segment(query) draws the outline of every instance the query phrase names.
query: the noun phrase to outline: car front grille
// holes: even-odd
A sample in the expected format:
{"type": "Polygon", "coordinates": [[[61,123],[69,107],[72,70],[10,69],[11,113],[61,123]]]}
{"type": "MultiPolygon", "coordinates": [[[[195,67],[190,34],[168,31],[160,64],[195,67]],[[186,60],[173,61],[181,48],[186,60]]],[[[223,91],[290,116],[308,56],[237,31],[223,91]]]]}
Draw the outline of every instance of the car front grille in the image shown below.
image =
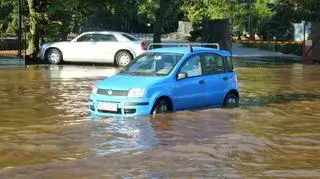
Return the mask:
{"type": "Polygon", "coordinates": [[[129,91],[127,90],[119,90],[103,89],[98,89],[97,94],[109,96],[127,96],[129,91]]]}

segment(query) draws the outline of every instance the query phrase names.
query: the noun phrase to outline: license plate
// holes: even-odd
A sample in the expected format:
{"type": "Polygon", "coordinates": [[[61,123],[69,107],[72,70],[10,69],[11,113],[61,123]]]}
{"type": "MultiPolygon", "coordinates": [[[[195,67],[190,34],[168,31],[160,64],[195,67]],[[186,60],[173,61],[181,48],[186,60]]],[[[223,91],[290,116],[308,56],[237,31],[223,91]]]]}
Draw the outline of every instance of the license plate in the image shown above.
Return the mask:
{"type": "Polygon", "coordinates": [[[115,103],[100,102],[99,104],[98,102],[98,110],[111,111],[112,111],[116,112],[118,109],[118,105],[115,103]]]}

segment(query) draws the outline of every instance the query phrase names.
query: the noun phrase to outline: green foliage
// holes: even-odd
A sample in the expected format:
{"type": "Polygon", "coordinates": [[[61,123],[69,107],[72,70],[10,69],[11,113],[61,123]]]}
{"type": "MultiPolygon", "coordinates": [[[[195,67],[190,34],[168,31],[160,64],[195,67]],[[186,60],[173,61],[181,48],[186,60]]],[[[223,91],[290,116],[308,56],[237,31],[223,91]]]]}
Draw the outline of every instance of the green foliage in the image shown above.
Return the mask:
{"type": "Polygon", "coordinates": [[[248,12],[247,3],[240,1],[239,2],[231,4],[231,17],[232,21],[233,31],[238,32],[238,33],[245,30],[247,27],[248,16],[248,12]]]}
{"type": "Polygon", "coordinates": [[[12,34],[16,33],[17,31],[16,27],[15,29],[17,22],[17,11],[18,11],[16,7],[17,6],[17,2],[10,1],[0,0],[0,35],[7,33],[12,34]]]}
{"type": "Polygon", "coordinates": [[[259,32],[266,40],[270,40],[274,36],[279,40],[293,40],[293,30],[292,23],[300,22],[301,20],[308,21],[320,21],[320,0],[274,0],[269,2],[269,5],[273,12],[271,17],[266,20],[260,27],[259,32]]]}
{"type": "Polygon", "coordinates": [[[287,54],[294,54],[300,56],[302,56],[302,51],[303,51],[301,46],[299,45],[284,45],[280,46],[277,46],[279,47],[275,50],[279,50],[277,51],[287,54]]]}
{"type": "MultiPolygon", "coordinates": [[[[301,20],[314,21],[320,21],[320,1],[318,0],[290,0],[293,1],[295,4],[295,19],[301,20]]],[[[286,3],[286,1],[282,0],[278,0],[279,2],[286,3]]]]}
{"type": "Polygon", "coordinates": [[[156,11],[159,7],[159,3],[156,3],[152,0],[139,0],[140,4],[138,8],[138,14],[141,16],[143,16],[150,20],[151,23],[155,22],[155,13],[156,11]]]}
{"type": "Polygon", "coordinates": [[[190,0],[183,3],[182,10],[184,11],[185,15],[191,22],[199,24],[205,19],[212,19],[210,20],[219,19],[223,19],[230,18],[232,21],[232,29],[238,36],[242,35],[242,31],[248,30],[248,18],[250,12],[253,20],[253,25],[258,32],[259,27],[262,27],[263,22],[272,16],[274,13],[267,5],[271,0],[252,0],[251,12],[249,9],[248,1],[240,0],[190,0]]]}
{"type": "MultiPolygon", "coordinates": [[[[167,0],[168,6],[167,4],[168,8],[166,11],[164,18],[165,20],[161,30],[162,33],[166,33],[171,32],[177,30],[177,22],[182,19],[183,15],[183,13],[180,7],[182,4],[182,0],[167,0]]],[[[139,4],[138,9],[139,7],[138,13],[139,17],[144,17],[147,19],[148,23],[155,23],[156,19],[156,14],[160,7],[160,0],[154,1],[156,0],[138,0],[139,4]]]]}
{"type": "Polygon", "coordinates": [[[184,1],[182,8],[183,12],[184,11],[185,15],[191,22],[196,23],[201,23],[203,19],[219,19],[230,18],[230,13],[232,1],[228,0],[190,0],[188,1],[184,1]]]}

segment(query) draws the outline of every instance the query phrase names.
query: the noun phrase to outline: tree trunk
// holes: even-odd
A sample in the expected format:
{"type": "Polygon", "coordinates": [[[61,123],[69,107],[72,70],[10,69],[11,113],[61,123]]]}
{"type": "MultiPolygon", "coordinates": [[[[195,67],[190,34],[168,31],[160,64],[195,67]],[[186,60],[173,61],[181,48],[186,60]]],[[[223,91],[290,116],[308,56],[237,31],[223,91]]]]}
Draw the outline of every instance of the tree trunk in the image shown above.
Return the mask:
{"type": "Polygon", "coordinates": [[[160,7],[156,12],[156,18],[155,23],[153,27],[153,42],[156,43],[161,43],[161,39],[162,29],[163,26],[165,21],[165,17],[169,4],[168,0],[160,0],[160,7]]]}
{"type": "Polygon", "coordinates": [[[27,55],[31,57],[31,58],[35,58],[37,53],[39,49],[39,41],[38,24],[36,6],[36,0],[29,0],[26,2],[28,2],[30,21],[30,31],[31,35],[29,39],[28,40],[28,44],[27,55]]]}

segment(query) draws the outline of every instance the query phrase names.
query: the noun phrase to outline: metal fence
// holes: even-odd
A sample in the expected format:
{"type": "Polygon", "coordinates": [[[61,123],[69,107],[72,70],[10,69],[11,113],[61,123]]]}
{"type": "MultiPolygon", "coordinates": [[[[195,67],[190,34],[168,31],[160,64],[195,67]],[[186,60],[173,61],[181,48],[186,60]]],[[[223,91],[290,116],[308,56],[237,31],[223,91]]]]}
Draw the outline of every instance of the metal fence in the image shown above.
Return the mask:
{"type": "Polygon", "coordinates": [[[9,58],[18,57],[20,58],[25,56],[25,38],[22,38],[21,42],[19,42],[18,35],[16,34],[4,34],[0,35],[0,57],[5,58],[9,58]],[[18,55],[20,55],[19,52],[21,49],[21,56],[18,55]]]}
{"type": "Polygon", "coordinates": [[[143,33],[145,34],[152,33],[152,25],[147,23],[140,19],[132,19],[117,17],[87,17],[84,22],[81,26],[81,29],[85,31],[100,30],[106,30],[119,31],[131,33],[143,33]]]}
{"type": "Polygon", "coordinates": [[[134,20],[125,18],[117,17],[87,17],[83,23],[78,25],[78,33],[74,34],[75,35],[70,37],[73,38],[81,33],[87,31],[119,31],[128,33],[132,35],[138,39],[146,41],[149,41],[153,39],[152,31],[153,29],[152,25],[144,22],[140,19],[136,19],[134,20]]]}
{"type": "Polygon", "coordinates": [[[56,27],[51,28],[50,26],[47,26],[43,29],[41,37],[43,40],[43,42],[62,41],[67,41],[71,40],[81,33],[91,31],[119,31],[128,33],[132,35],[138,39],[145,41],[150,41],[153,39],[152,30],[152,24],[145,23],[141,20],[137,19],[138,20],[131,20],[126,18],[112,17],[92,17],[82,18],[74,17],[71,19],[64,19],[62,18],[59,20],[65,24],[73,24],[73,26],[68,27],[65,29],[55,29],[56,27]]]}

